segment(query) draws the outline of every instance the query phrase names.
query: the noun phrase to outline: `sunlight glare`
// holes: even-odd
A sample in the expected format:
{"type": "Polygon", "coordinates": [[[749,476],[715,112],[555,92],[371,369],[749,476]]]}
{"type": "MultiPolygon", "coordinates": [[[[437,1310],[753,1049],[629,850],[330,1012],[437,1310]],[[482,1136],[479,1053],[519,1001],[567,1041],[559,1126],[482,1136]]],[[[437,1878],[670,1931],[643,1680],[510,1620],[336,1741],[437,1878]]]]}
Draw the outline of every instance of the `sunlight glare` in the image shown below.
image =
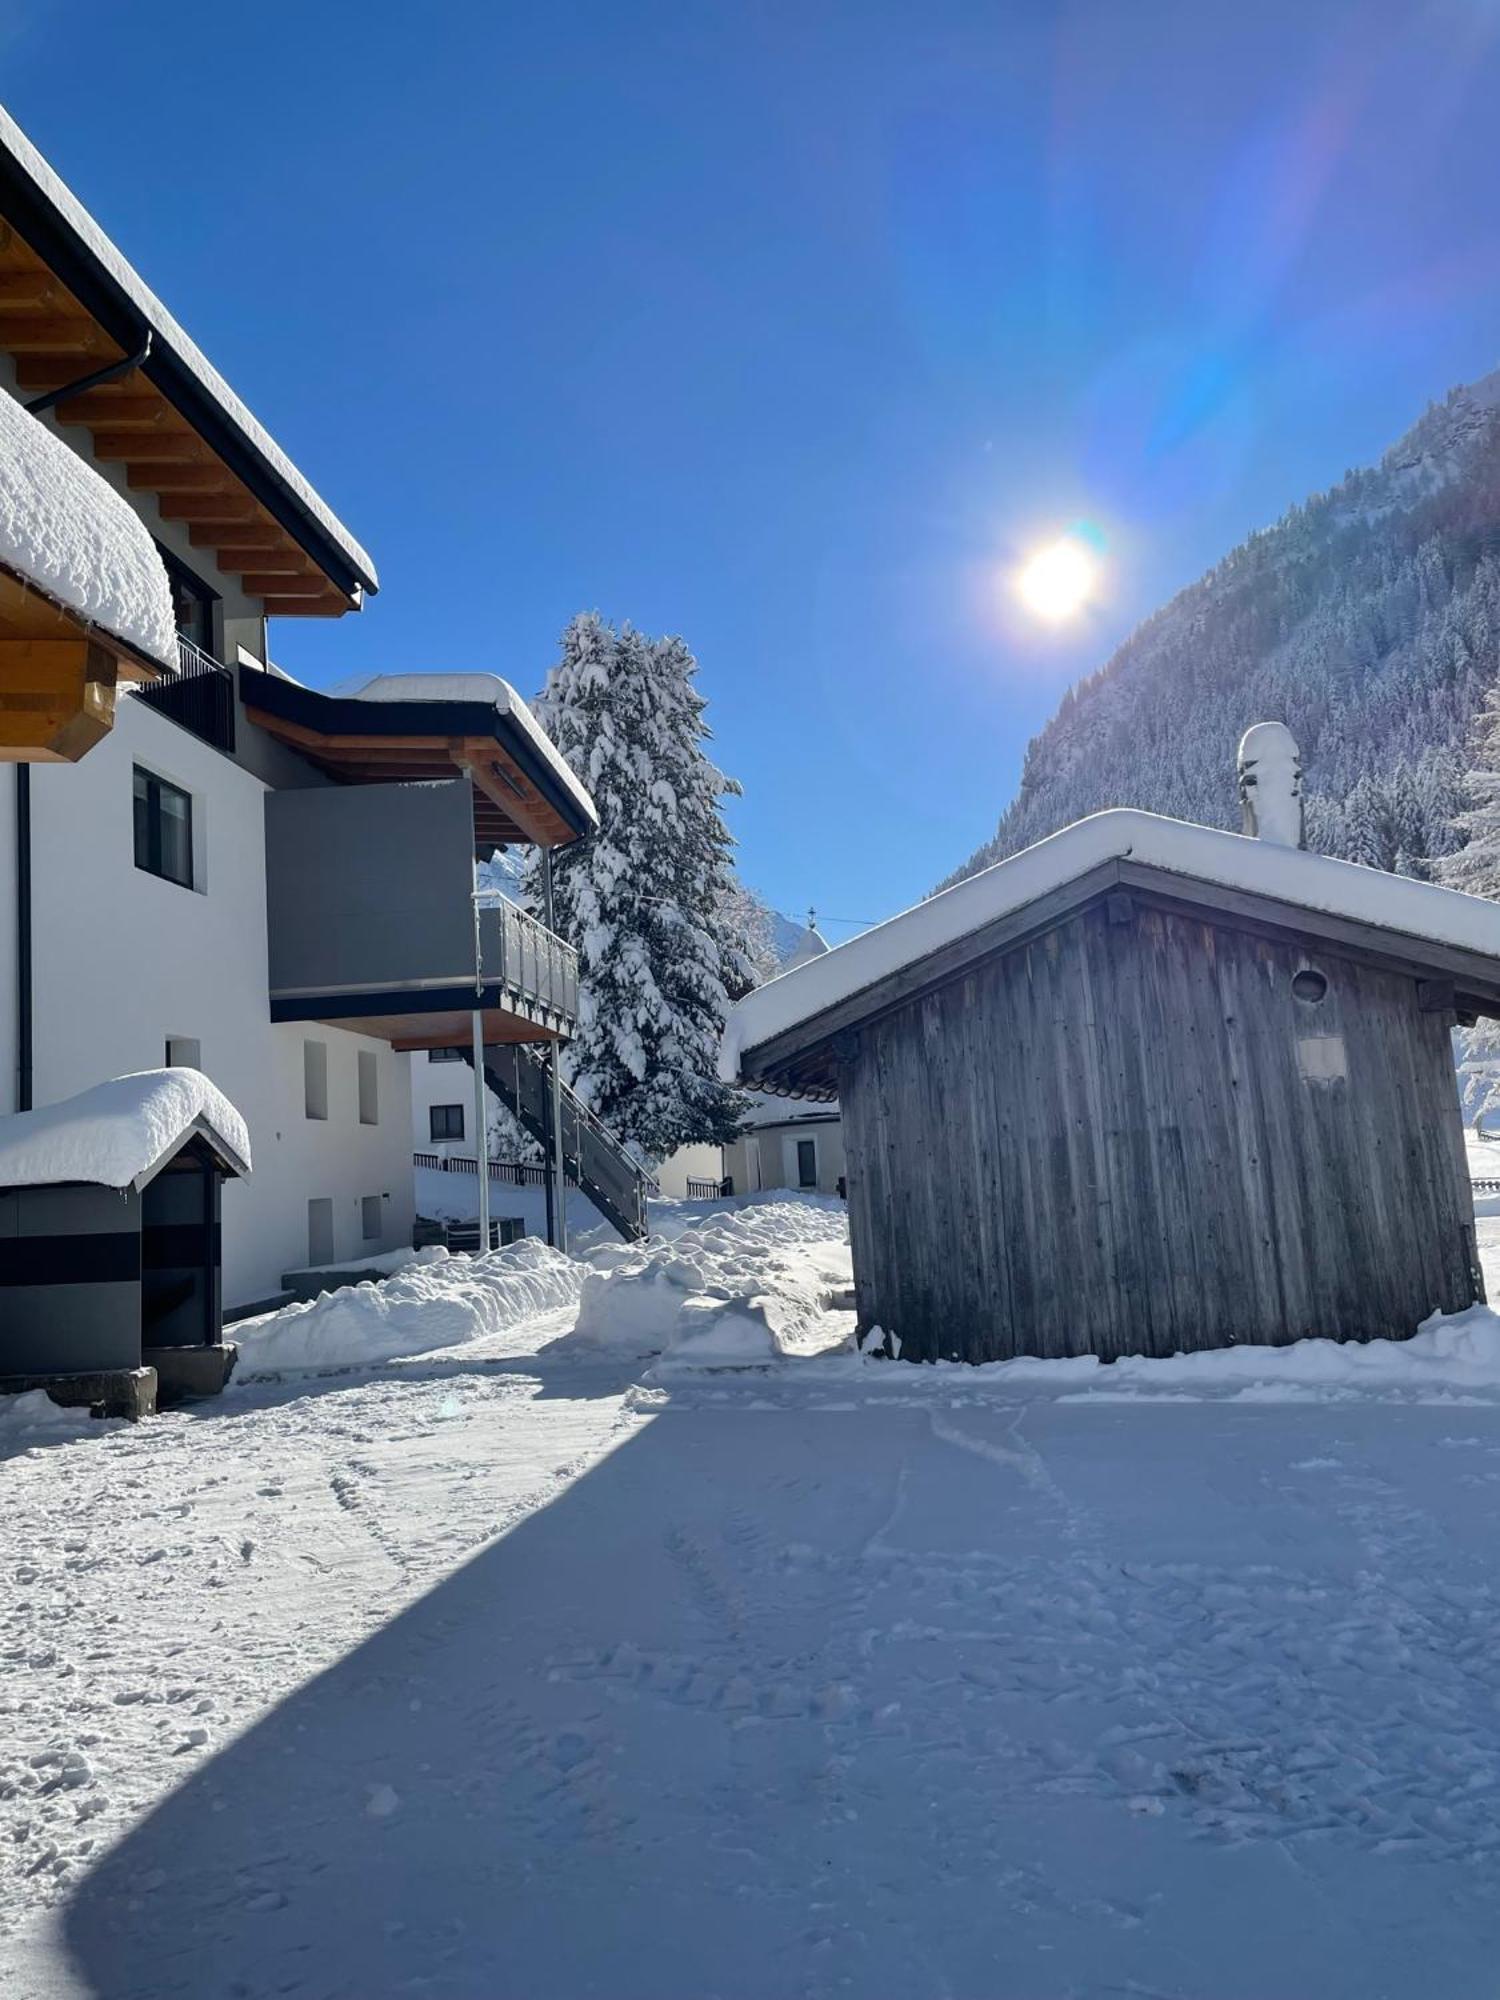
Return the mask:
{"type": "Polygon", "coordinates": [[[1036,551],[1023,565],[1015,578],[1017,593],[1027,609],[1047,623],[1061,623],[1078,614],[1093,597],[1099,577],[1098,563],[1090,551],[1072,536],[1064,536],[1036,551]]]}

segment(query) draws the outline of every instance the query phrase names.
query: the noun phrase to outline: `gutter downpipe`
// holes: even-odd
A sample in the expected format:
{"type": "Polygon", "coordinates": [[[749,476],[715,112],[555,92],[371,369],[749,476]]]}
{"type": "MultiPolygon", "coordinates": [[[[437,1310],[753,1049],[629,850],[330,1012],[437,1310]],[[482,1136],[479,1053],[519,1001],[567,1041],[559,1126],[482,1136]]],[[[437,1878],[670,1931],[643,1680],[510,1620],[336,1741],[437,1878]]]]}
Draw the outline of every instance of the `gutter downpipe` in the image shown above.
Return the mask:
{"type": "Polygon", "coordinates": [[[33,956],[31,770],[29,763],[20,762],[15,765],[16,895],[16,1016],[17,1020],[16,1109],[20,1113],[33,1109],[33,956]]]}
{"type": "MultiPolygon", "coordinates": [[[[546,1183],[548,1238],[550,1244],[567,1253],[566,1188],[562,1123],[561,1083],[558,1042],[554,1039],[546,1043],[546,1057],[549,1124],[548,1171],[546,1183]]],[[[544,919],[549,934],[555,935],[552,857],[550,847],[541,849],[544,919]]]]}
{"type": "Polygon", "coordinates": [[[144,365],[151,355],[153,340],[153,330],[146,328],[136,351],[113,363],[108,364],[65,385],[30,400],[24,406],[30,414],[39,415],[61,402],[119,379],[144,365]]]}

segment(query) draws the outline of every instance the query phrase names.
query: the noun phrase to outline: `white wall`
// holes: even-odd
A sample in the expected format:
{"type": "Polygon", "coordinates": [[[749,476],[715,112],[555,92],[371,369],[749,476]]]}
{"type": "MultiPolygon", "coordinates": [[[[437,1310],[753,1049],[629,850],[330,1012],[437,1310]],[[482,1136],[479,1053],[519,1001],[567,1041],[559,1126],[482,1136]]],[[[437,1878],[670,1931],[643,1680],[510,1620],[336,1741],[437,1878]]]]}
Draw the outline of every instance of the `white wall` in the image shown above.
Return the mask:
{"type": "Polygon", "coordinates": [[[841,1122],[835,1117],[762,1125],[725,1149],[725,1173],[732,1178],[736,1195],[767,1188],[795,1188],[799,1187],[798,1142],[810,1140],[816,1147],[817,1192],[835,1196],[846,1169],[841,1122]]]}
{"type": "MultiPolygon", "coordinates": [[[[436,1152],[442,1158],[453,1154],[477,1157],[477,1138],[474,1114],[474,1078],[472,1068],[462,1061],[431,1063],[425,1050],[410,1056],[410,1144],[413,1151],[436,1152]],[[434,1144],[430,1138],[430,1107],[435,1104],[462,1104],[465,1136],[459,1141],[434,1144]]],[[[492,1092],[486,1089],[487,1114],[492,1124],[500,1105],[492,1092]]]]}
{"type": "MultiPolygon", "coordinates": [[[[318,1025],[273,1025],[269,1020],[262,781],[131,697],[121,700],[115,730],[75,766],[33,765],[35,1102],[51,1102],[106,1077],[162,1065],[167,1036],[194,1037],[201,1043],[203,1068],[239,1108],[250,1126],[255,1171],[247,1182],[227,1184],[224,1199],[224,1299],[228,1307],[275,1291],[282,1270],[307,1264],[307,1199],[332,1197],[338,1258],[409,1242],[412,1211],[408,1059],[376,1040],[318,1025]],[[136,762],[183,787],[194,797],[195,888],[159,880],[134,866],[132,784],[136,762]],[[309,1036],[328,1044],[329,1116],[325,1123],[305,1117],[302,1043],[309,1036]],[[376,1054],[380,1121],[372,1127],[359,1123],[356,1050],[376,1054]],[[378,1244],[361,1238],[360,1197],[380,1195],[383,1226],[378,1244]]],[[[13,791],[6,785],[0,833],[0,1008],[7,1015],[0,1042],[7,1055],[0,1106],[14,1108],[13,840],[13,791]]]]}
{"type": "Polygon", "coordinates": [[[724,1174],[724,1150],[721,1146],[706,1144],[690,1144],[680,1148],[659,1166],[656,1175],[663,1197],[686,1198],[688,1179],[721,1182],[724,1174]]]}

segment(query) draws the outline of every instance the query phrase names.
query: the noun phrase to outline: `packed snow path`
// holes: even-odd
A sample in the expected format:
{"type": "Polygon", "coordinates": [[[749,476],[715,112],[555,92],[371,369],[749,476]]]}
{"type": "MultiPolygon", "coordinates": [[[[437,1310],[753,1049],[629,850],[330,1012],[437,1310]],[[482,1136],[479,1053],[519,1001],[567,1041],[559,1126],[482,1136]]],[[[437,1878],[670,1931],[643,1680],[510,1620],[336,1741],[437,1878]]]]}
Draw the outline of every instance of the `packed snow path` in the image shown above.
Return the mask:
{"type": "Polygon", "coordinates": [[[528,1322],[492,1348],[251,1392],[153,1426],[46,1445],[5,1462],[0,1780],[3,1921],[32,1914],[0,1958],[6,1995],[470,1996],[1061,1995],[1490,1995],[1500,1934],[1500,1391],[1432,1382],[1213,1389],[1102,1372],[1088,1383],[816,1358],[732,1373],[655,1372],[565,1338],[566,1310],[528,1322]]]}

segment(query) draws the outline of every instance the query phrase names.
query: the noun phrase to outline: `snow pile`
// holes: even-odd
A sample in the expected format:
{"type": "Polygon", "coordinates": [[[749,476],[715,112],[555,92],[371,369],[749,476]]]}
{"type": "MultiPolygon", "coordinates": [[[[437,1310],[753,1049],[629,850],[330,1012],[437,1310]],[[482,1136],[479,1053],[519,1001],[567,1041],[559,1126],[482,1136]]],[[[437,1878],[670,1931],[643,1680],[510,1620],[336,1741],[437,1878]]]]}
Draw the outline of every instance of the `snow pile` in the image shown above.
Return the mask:
{"type": "Polygon", "coordinates": [[[0,1187],[86,1182],[123,1189],[143,1184],[196,1133],[206,1137],[234,1172],[249,1173],[251,1161],[248,1131],[238,1111],[207,1077],[195,1069],[174,1067],[137,1073],[107,1081],[54,1104],[0,1118],[0,1187]]]}
{"type": "Polygon", "coordinates": [[[1489,900],[1330,857],[1134,809],[1111,809],[1085,818],[758,988],[737,1003],[728,1021],[720,1058],[720,1075],[737,1082],[741,1053],[786,1032],[941,948],[986,927],[1113,860],[1125,860],[1365,923],[1396,934],[1500,957],[1500,907],[1489,900]]]}
{"type": "Polygon", "coordinates": [[[667,1237],[636,1245],[611,1245],[591,1253],[592,1273],[585,1279],[573,1339],[631,1355],[663,1353],[672,1364],[715,1366],[766,1363],[786,1353],[826,1346],[846,1329],[829,1318],[829,1299],[850,1284],[847,1228],[840,1204],[788,1197],[738,1207],[706,1218],[667,1237]]]}
{"type": "Polygon", "coordinates": [[[503,1332],[531,1314],[569,1305],[578,1297],[585,1267],[533,1238],[477,1259],[438,1252],[379,1283],[362,1283],[236,1326],[232,1333],[241,1353],[235,1384],[272,1372],[356,1367],[468,1343],[482,1336],[503,1332]]]}
{"type": "Polygon", "coordinates": [[[92,468],[9,396],[0,392],[0,563],[50,598],[66,606],[151,659],[175,671],[178,657],[170,590],[162,561],[148,531],[126,501],[92,468]]]}
{"type": "Polygon", "coordinates": [[[41,1431],[53,1432],[90,1424],[87,1411],[80,1408],[66,1408],[54,1402],[44,1389],[37,1388],[18,1395],[0,1397],[0,1443],[24,1440],[27,1434],[41,1431]]]}

